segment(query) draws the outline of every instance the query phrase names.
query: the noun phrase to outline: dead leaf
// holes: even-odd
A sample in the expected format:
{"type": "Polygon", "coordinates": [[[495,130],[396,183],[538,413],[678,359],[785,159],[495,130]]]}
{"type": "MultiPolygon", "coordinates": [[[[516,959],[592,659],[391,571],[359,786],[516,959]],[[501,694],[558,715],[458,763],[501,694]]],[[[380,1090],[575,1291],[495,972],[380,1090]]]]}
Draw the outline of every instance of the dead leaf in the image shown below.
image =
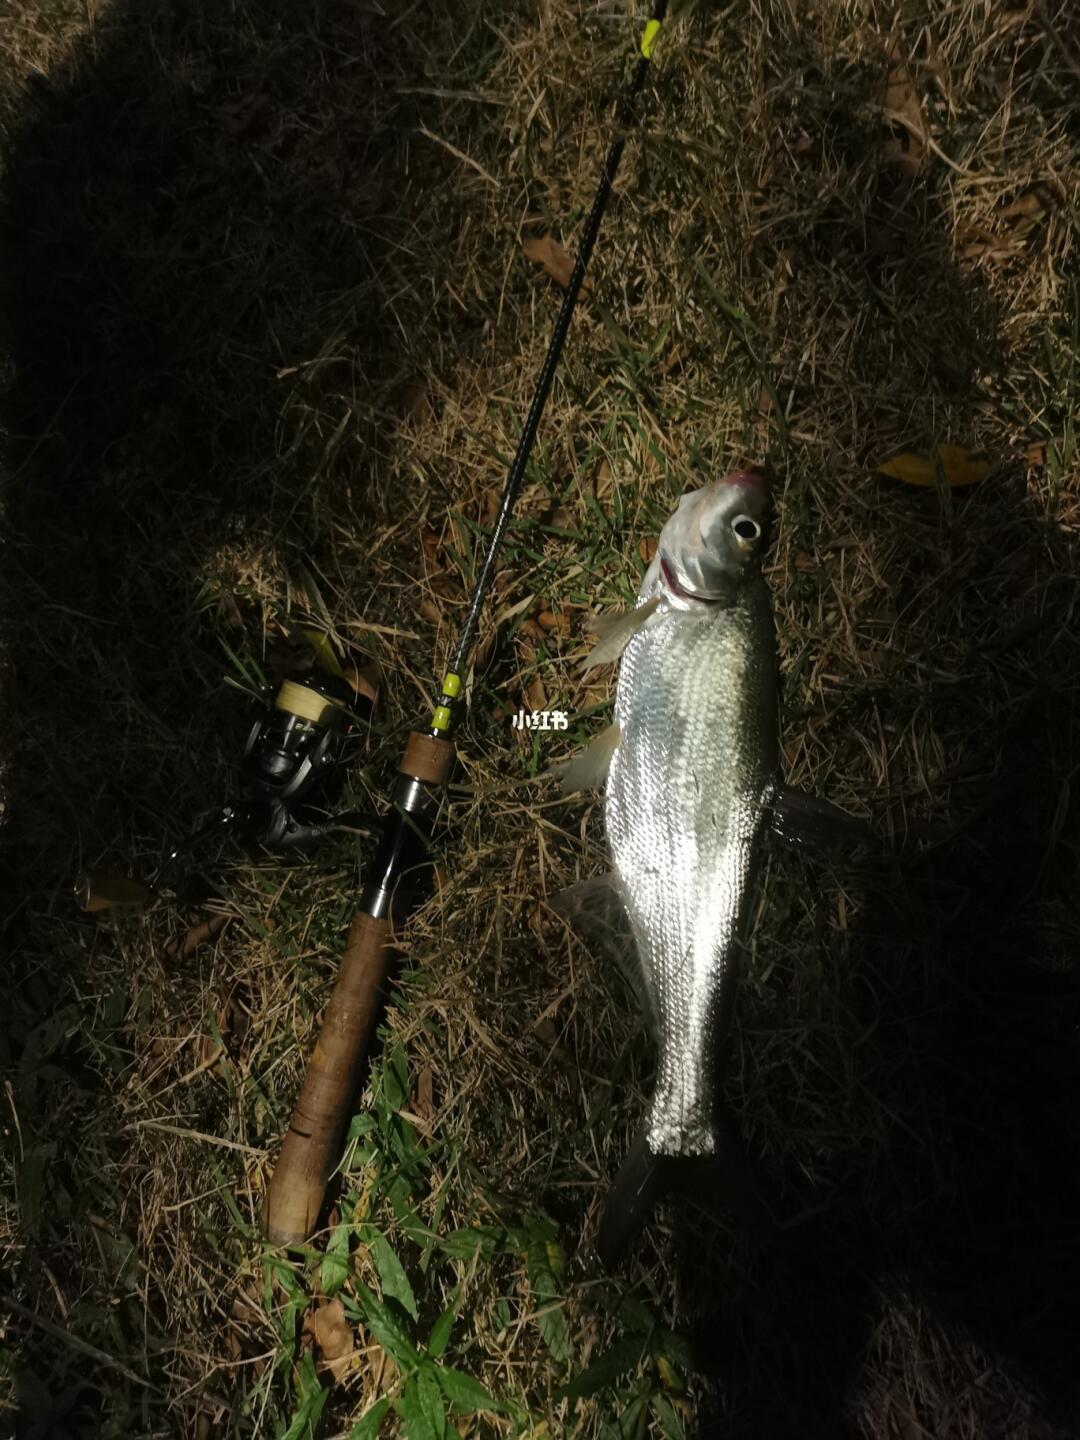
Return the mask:
{"type": "Polygon", "coordinates": [[[437,597],[445,599],[459,601],[464,599],[464,590],[460,583],[451,576],[445,573],[440,573],[431,577],[428,582],[429,588],[437,597]]]}
{"type": "Polygon", "coordinates": [[[204,921],[191,927],[181,936],[176,937],[165,946],[165,955],[170,960],[186,960],[192,957],[200,946],[215,938],[225,927],[233,917],[225,914],[214,914],[204,921]]]}
{"type": "Polygon", "coordinates": [[[437,626],[441,623],[442,617],[440,610],[430,601],[424,598],[419,605],[419,609],[422,616],[432,624],[437,626]]]}
{"type": "Polygon", "coordinates": [[[922,109],[907,65],[900,51],[898,42],[894,40],[889,49],[890,66],[887,72],[883,106],[884,119],[897,127],[904,133],[887,141],[883,147],[883,155],[888,163],[896,164],[909,175],[916,175],[927,159],[926,130],[922,109]]]}
{"type": "Polygon", "coordinates": [[[523,689],[523,694],[528,707],[535,712],[542,712],[548,708],[548,702],[544,685],[538,675],[533,677],[523,689]]]}
{"type": "Polygon", "coordinates": [[[546,630],[554,630],[561,635],[567,635],[570,630],[570,615],[565,607],[560,607],[556,610],[542,610],[538,616],[538,624],[546,630]]]}
{"type": "Polygon", "coordinates": [[[655,536],[644,537],[639,540],[638,549],[640,557],[645,564],[650,564],[655,556],[657,548],[657,540],[655,536]]]}
{"type": "MultiPolygon", "coordinates": [[[[574,267],[574,262],[564,248],[549,232],[541,237],[530,237],[523,242],[523,252],[527,259],[540,266],[564,289],[568,287],[574,267]]],[[[591,282],[587,276],[582,283],[582,290],[591,290],[591,282]]]]}
{"type": "Polygon", "coordinates": [[[1032,189],[1024,193],[1015,201],[998,212],[1001,219],[1023,218],[1038,218],[1046,213],[1046,206],[1043,199],[1036,190],[1032,189]]]}
{"type": "Polygon", "coordinates": [[[352,1328],[347,1319],[341,1301],[334,1299],[305,1314],[302,1329],[303,1333],[311,1336],[318,1350],[317,1368],[330,1370],[335,1380],[339,1379],[348,1367],[355,1348],[355,1339],[352,1328]]]}
{"type": "Polygon", "coordinates": [[[1033,443],[1026,448],[1024,455],[1026,465],[1030,468],[1041,468],[1046,464],[1047,443],[1043,441],[1033,443]]]}
{"type": "Polygon", "coordinates": [[[675,344],[670,353],[658,367],[658,374],[665,378],[674,370],[682,366],[683,360],[681,345],[675,344]]]}
{"type": "MultiPolygon", "coordinates": [[[[985,478],[992,468],[990,461],[983,453],[969,450],[966,446],[940,445],[936,453],[944,481],[951,488],[972,485],[985,478]]],[[[878,466],[879,473],[912,485],[933,487],[936,483],[934,460],[930,457],[905,452],[878,466]]]]}
{"type": "Polygon", "coordinates": [[[418,1114],[429,1123],[434,1113],[433,1098],[433,1078],[431,1068],[425,1065],[420,1071],[417,1080],[415,1107],[418,1114]]]}
{"type": "Polygon", "coordinates": [[[532,640],[543,641],[546,637],[544,631],[537,622],[531,619],[527,619],[520,625],[518,633],[532,640]]]}
{"type": "Polygon", "coordinates": [[[399,395],[399,402],[404,419],[417,424],[430,417],[432,412],[428,383],[423,377],[415,377],[404,385],[399,395]]]}
{"type": "Polygon", "coordinates": [[[819,568],[818,564],[814,557],[808,553],[803,551],[798,551],[795,556],[794,563],[795,569],[801,573],[815,573],[819,568]]]}

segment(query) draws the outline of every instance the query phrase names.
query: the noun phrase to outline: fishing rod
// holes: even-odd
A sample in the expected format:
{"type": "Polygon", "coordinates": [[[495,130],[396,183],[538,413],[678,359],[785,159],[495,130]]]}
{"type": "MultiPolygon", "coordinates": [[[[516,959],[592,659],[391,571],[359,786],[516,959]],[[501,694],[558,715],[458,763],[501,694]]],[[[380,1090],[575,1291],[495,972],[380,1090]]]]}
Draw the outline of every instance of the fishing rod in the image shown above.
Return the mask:
{"type": "Polygon", "coordinates": [[[411,731],[398,770],[372,873],[349,931],[338,975],[264,1202],[262,1227],[270,1240],[285,1245],[301,1245],[314,1231],[329,1180],[340,1158],[344,1129],[355,1098],[389,972],[394,927],[402,922],[417,896],[443,791],[455,756],[452,737],[463,715],[462,680],[499,551],[512,518],[540,422],[613,184],[668,1],[657,0],[641,35],[637,60],[618,115],[616,136],[611,144],[535,391],[505,483],[498,515],[450,666],[441,683],[440,697],[427,729],[411,731]]]}

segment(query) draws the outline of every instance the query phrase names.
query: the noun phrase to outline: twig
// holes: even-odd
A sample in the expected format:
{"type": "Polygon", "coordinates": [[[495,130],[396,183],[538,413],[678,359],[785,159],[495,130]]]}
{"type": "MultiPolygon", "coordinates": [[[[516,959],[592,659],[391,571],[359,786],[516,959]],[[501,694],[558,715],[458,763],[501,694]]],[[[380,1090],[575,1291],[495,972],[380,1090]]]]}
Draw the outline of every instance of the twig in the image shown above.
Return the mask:
{"type": "Polygon", "coordinates": [[[106,1352],[74,1335],[59,1325],[41,1316],[11,1297],[0,1295],[0,1305],[12,1315],[25,1320],[58,1339],[73,1349],[117,1371],[133,1382],[159,1394],[163,1393],[160,1388],[106,1352]]]}
{"type": "Polygon", "coordinates": [[[456,147],[448,141],[436,135],[423,126],[419,126],[417,132],[444,148],[457,158],[477,171],[484,179],[497,188],[500,184],[492,175],[470,156],[456,147]]]}

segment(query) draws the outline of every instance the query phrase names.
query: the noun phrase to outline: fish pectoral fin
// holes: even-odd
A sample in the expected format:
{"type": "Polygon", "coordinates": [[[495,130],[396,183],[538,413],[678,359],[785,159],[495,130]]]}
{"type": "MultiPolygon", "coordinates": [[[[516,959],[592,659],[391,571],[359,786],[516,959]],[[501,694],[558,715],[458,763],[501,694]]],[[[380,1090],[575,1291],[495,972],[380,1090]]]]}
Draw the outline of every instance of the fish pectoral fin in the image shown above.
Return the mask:
{"type": "Polygon", "coordinates": [[[849,813],[831,802],[797,789],[785,786],[780,788],[772,802],[769,814],[769,828],[777,838],[794,848],[809,848],[840,845],[852,848],[859,845],[879,848],[879,841],[872,826],[866,821],[849,813]]]}
{"type": "Polygon", "coordinates": [[[657,595],[629,612],[597,616],[588,623],[587,629],[599,637],[599,642],[582,663],[581,672],[586,672],[598,665],[613,662],[619,658],[629,641],[650,619],[659,605],[662,597],[657,595]]]}
{"type": "Polygon", "coordinates": [[[560,794],[565,797],[580,790],[603,787],[612,757],[621,739],[621,728],[618,722],[614,722],[594,738],[585,750],[574,756],[561,773],[560,794]]]}

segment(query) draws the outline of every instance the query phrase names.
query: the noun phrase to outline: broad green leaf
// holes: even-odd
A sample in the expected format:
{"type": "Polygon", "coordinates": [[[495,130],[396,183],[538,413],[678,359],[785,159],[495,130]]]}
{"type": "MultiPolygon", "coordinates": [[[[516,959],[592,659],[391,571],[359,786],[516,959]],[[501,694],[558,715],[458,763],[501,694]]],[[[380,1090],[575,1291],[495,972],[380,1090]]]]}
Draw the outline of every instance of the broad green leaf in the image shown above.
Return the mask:
{"type": "Polygon", "coordinates": [[[685,1440],[685,1432],[681,1420],[671,1404],[664,1396],[657,1394],[651,1397],[651,1405],[654,1413],[657,1417],[666,1440],[685,1440]]]}
{"type": "Polygon", "coordinates": [[[529,1242],[526,1253],[529,1282],[537,1310],[537,1322],[540,1332],[552,1355],[558,1361],[568,1361],[572,1352],[568,1321],[561,1301],[560,1290],[548,1260],[548,1245],[555,1239],[550,1222],[530,1220],[529,1231],[533,1238],[529,1242]]]}
{"type": "Polygon", "coordinates": [[[687,1372],[693,1368],[691,1349],[685,1337],[673,1331],[663,1330],[655,1341],[654,1350],[658,1357],[665,1357],[675,1367],[687,1372]]]}
{"type": "Polygon", "coordinates": [[[478,1250],[483,1258],[488,1259],[505,1240],[505,1230],[493,1227],[473,1228],[467,1227],[451,1232],[440,1239],[439,1245],[444,1254],[452,1258],[470,1260],[478,1250]]]}
{"type": "Polygon", "coordinates": [[[320,1282],[323,1293],[329,1296],[335,1295],[347,1279],[349,1268],[349,1241],[352,1227],[346,1222],[340,1222],[334,1228],[326,1247],[326,1251],[321,1267],[320,1282]]]}
{"type": "Polygon", "coordinates": [[[375,1403],[349,1432],[346,1440],[376,1440],[384,1418],[390,1406],[390,1399],[382,1398],[375,1403]]]}
{"type": "Polygon", "coordinates": [[[446,1414],[441,1390],[433,1372],[436,1367],[428,1363],[423,1363],[417,1374],[419,1400],[421,1408],[437,1440],[445,1440],[448,1430],[446,1414]]]}
{"type": "Polygon", "coordinates": [[[616,1343],[602,1356],[591,1364],[578,1376],[557,1391],[557,1397],[572,1400],[592,1395],[611,1384],[620,1376],[636,1367],[646,1349],[647,1338],[639,1335],[616,1343]]]}
{"type": "Polygon", "coordinates": [[[315,653],[316,665],[328,673],[339,678],[343,678],[343,670],[327,634],[305,627],[299,627],[297,633],[310,644],[315,653]]]}
{"type": "Polygon", "coordinates": [[[456,1315],[455,1307],[451,1304],[439,1317],[433,1327],[426,1346],[427,1355],[433,1359],[439,1358],[444,1352],[449,1341],[456,1315]]]}
{"type": "Polygon", "coordinates": [[[368,1327],[379,1343],[402,1369],[414,1369],[419,1363],[420,1357],[405,1329],[389,1310],[362,1282],[358,1280],[354,1282],[357,1295],[368,1327]]]}
{"type": "Polygon", "coordinates": [[[559,1302],[547,1305],[537,1314],[537,1321],[540,1332],[553,1358],[561,1362],[568,1361],[572,1353],[569,1325],[563,1305],[559,1302]]]}
{"type": "Polygon", "coordinates": [[[445,1366],[436,1366],[434,1370],[435,1376],[447,1398],[457,1413],[467,1414],[479,1411],[497,1411],[502,1408],[479,1381],[464,1372],[445,1366]]]}
{"type": "Polygon", "coordinates": [[[384,1235],[376,1234],[369,1243],[369,1249],[381,1282],[384,1297],[389,1296],[398,1302],[415,1321],[418,1315],[416,1301],[409,1281],[399,1259],[384,1235]]]}
{"type": "Polygon", "coordinates": [[[619,1417],[618,1433],[626,1440],[643,1440],[647,1430],[648,1418],[646,1396],[638,1395],[630,1402],[619,1417]]]}
{"type": "Polygon", "coordinates": [[[300,1392],[300,1400],[289,1427],[281,1440],[314,1440],[319,1420],[329,1392],[322,1389],[317,1376],[313,1359],[310,1354],[305,1354],[298,1367],[298,1388],[300,1392]]]}
{"type": "Polygon", "coordinates": [[[876,467],[880,473],[910,485],[933,487],[936,483],[935,473],[938,465],[944,483],[951,488],[975,484],[986,477],[992,467],[986,455],[963,446],[944,444],[938,446],[934,456],[926,456],[909,452],[902,453],[876,467]]]}
{"type": "Polygon", "coordinates": [[[414,1374],[408,1378],[397,1406],[402,1419],[407,1440],[437,1440],[436,1433],[429,1420],[421,1402],[418,1376],[414,1374]]]}

